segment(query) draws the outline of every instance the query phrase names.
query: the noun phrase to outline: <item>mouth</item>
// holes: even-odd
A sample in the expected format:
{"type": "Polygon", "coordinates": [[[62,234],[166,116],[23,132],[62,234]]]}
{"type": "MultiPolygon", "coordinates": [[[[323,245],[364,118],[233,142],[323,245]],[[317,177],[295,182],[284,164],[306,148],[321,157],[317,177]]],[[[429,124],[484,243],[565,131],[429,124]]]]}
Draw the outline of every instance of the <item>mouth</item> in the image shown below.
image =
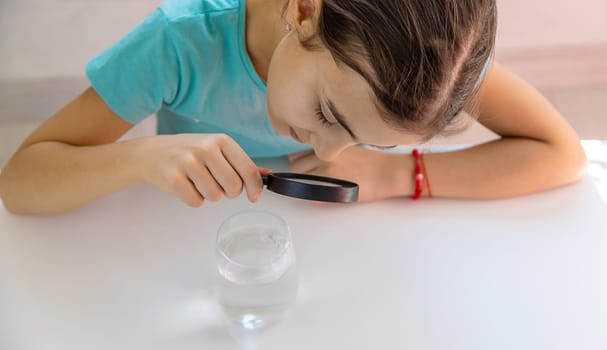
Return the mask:
{"type": "Polygon", "coordinates": [[[290,136],[295,140],[300,143],[304,143],[299,137],[293,128],[289,127],[290,136]]]}

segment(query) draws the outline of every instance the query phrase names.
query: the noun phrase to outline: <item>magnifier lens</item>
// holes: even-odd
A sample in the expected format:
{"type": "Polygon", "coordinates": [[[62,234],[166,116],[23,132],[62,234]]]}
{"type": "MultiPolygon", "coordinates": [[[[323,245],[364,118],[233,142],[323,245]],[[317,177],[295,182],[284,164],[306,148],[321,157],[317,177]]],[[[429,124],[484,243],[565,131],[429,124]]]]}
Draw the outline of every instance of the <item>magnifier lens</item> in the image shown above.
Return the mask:
{"type": "Polygon", "coordinates": [[[341,185],[334,183],[323,181],[310,179],[294,178],[290,178],[289,180],[293,182],[295,182],[310,185],[315,185],[329,187],[341,187],[341,185]]]}
{"type": "Polygon", "coordinates": [[[325,177],[306,174],[288,173],[273,173],[262,177],[268,189],[274,192],[288,196],[297,198],[329,202],[339,202],[343,203],[350,202],[356,202],[358,198],[358,185],[348,181],[325,177]]]}

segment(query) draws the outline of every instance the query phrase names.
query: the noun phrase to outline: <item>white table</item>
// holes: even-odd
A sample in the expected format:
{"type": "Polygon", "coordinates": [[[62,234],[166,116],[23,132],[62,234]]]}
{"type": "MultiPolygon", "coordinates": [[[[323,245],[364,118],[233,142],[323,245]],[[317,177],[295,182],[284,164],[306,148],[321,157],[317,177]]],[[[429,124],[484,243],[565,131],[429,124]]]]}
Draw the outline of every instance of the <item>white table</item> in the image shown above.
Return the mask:
{"type": "MultiPolygon", "coordinates": [[[[588,175],[582,182],[566,188],[514,199],[493,201],[431,200],[390,200],[372,204],[328,205],[291,199],[267,192],[256,206],[248,203],[243,197],[192,209],[146,185],[121,192],[73,213],[50,217],[13,216],[0,207],[0,350],[178,349],[376,349],[521,350],[525,349],[602,350],[607,349],[607,179],[588,175]],[[270,210],[285,218],[294,232],[300,279],[300,294],[284,322],[252,338],[231,331],[225,324],[213,293],[215,232],[221,220],[234,212],[252,208],[270,210]]],[[[595,174],[607,165],[604,159],[594,165],[595,174]]]]}

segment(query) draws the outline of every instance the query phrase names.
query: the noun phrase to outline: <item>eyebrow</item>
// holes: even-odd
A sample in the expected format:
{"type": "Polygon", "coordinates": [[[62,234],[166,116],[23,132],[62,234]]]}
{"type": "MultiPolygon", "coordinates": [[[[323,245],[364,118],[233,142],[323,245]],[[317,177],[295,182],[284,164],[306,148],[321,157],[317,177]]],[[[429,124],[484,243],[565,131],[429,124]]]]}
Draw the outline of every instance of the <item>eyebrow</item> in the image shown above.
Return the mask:
{"type": "Polygon", "coordinates": [[[355,135],[350,127],[347,123],[344,116],[335,106],[331,100],[327,98],[326,101],[328,107],[331,112],[337,121],[349,134],[354,140],[354,141],[359,142],[359,138],[355,135]]]}

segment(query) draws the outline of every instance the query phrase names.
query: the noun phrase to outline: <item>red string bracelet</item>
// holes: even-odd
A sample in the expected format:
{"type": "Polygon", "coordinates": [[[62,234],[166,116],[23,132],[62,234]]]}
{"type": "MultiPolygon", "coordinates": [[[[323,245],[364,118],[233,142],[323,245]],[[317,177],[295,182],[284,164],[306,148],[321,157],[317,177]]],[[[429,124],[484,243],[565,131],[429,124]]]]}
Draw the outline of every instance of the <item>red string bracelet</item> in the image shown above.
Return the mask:
{"type": "Polygon", "coordinates": [[[428,173],[426,169],[423,152],[421,153],[420,154],[420,159],[422,170],[424,177],[425,184],[428,192],[428,197],[431,198],[433,197],[429,178],[428,173]]]}
{"type": "Polygon", "coordinates": [[[422,196],[424,184],[426,186],[428,193],[428,197],[432,199],[432,193],[430,183],[425,164],[423,153],[417,149],[413,149],[412,154],[415,160],[414,175],[415,189],[411,199],[417,200],[422,196]]]}
{"type": "Polygon", "coordinates": [[[418,149],[413,149],[412,154],[415,160],[414,175],[415,189],[411,199],[416,200],[420,198],[423,191],[424,176],[422,168],[421,154],[418,149]]]}

